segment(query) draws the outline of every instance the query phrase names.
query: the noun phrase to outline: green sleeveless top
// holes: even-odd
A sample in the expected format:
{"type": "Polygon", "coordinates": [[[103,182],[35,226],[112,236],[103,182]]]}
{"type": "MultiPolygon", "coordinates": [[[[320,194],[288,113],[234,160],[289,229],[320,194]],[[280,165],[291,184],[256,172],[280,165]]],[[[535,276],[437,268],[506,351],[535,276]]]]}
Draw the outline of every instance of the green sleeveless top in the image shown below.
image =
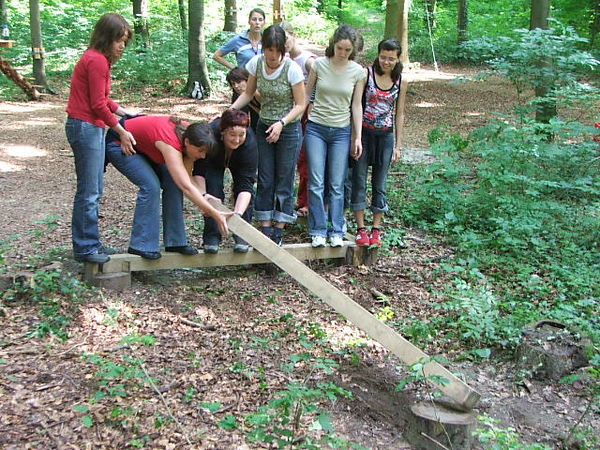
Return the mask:
{"type": "MultiPolygon", "coordinates": [[[[267,125],[271,125],[286,115],[294,106],[294,101],[292,87],[288,80],[288,71],[292,61],[287,57],[284,63],[284,66],[276,79],[269,80],[264,77],[263,66],[264,56],[261,55],[258,60],[256,72],[257,84],[257,89],[261,95],[261,99],[260,120],[267,125]]],[[[300,119],[298,117],[294,122],[300,119]]]]}

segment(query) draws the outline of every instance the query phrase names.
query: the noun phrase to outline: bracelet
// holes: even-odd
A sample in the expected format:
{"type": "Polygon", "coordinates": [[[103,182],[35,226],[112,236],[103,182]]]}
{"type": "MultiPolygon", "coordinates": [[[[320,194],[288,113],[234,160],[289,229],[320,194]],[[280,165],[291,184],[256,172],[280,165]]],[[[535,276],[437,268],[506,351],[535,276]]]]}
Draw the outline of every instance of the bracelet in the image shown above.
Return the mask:
{"type": "Polygon", "coordinates": [[[281,123],[284,128],[286,124],[285,123],[283,119],[280,119],[277,121],[281,123]]]}

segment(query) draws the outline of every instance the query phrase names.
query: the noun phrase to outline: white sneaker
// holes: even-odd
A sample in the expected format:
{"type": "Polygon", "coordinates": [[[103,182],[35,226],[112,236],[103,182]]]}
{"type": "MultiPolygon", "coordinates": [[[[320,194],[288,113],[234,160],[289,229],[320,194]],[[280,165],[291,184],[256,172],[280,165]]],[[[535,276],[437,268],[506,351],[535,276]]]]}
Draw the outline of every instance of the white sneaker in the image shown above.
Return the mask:
{"type": "Polygon", "coordinates": [[[312,247],[316,248],[321,247],[325,247],[326,243],[326,239],[324,236],[320,236],[319,235],[315,236],[312,236],[312,241],[311,243],[312,247]]]}
{"type": "Polygon", "coordinates": [[[342,247],[343,245],[343,240],[341,236],[339,236],[335,235],[337,236],[332,236],[329,238],[329,242],[331,247],[342,247]]]}

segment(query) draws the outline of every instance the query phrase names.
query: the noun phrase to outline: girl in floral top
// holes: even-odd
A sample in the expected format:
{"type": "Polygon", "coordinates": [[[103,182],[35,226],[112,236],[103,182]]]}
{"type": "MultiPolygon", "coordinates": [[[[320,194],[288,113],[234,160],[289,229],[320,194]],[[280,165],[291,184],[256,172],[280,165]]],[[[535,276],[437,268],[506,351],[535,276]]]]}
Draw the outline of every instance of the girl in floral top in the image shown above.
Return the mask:
{"type": "Polygon", "coordinates": [[[407,88],[407,82],[401,78],[402,66],[400,61],[401,49],[400,43],[394,39],[380,41],[378,48],[378,55],[372,66],[367,69],[368,75],[365,89],[362,128],[362,153],[355,163],[352,174],[352,191],[351,204],[357,224],[356,244],[360,246],[381,246],[381,226],[384,214],[388,209],[386,197],[386,180],[391,163],[397,162],[401,155],[401,141],[404,117],[404,107],[407,88]],[[370,208],[373,214],[373,226],[369,234],[366,229],[364,211],[367,205],[366,196],[368,165],[372,165],[372,175],[371,179],[372,195],[370,208]]]}

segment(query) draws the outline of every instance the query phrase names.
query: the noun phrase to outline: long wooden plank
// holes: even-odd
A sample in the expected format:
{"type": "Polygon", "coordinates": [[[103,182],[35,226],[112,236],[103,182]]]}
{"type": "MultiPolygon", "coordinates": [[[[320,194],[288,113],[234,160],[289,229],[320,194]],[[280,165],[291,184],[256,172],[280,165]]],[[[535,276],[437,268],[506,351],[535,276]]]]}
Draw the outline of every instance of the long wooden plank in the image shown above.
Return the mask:
{"type": "MultiPolygon", "coordinates": [[[[336,310],[409,365],[422,361],[429,360],[429,356],[416,347],[345,294],[309,268],[283,248],[276,245],[259,231],[236,215],[232,215],[228,220],[229,229],[243,238],[266,257],[286,272],[303,286],[336,310]]],[[[479,401],[480,395],[439,363],[432,361],[425,365],[423,371],[426,377],[433,375],[444,377],[449,382],[445,385],[434,383],[442,392],[466,409],[470,409],[479,401]]],[[[223,206],[213,203],[213,206],[226,210],[223,206]]]]}
{"type": "MultiPolygon", "coordinates": [[[[236,253],[229,249],[222,249],[216,254],[208,254],[200,253],[196,255],[187,256],[176,253],[164,252],[161,258],[157,260],[144,259],[137,255],[125,254],[111,255],[111,260],[103,265],[101,271],[107,273],[187,268],[210,267],[270,263],[271,261],[260,252],[252,250],[246,253],[236,253]]],[[[344,246],[339,248],[328,247],[315,249],[308,244],[289,244],[284,246],[285,250],[299,260],[340,259],[346,257],[347,247],[355,244],[346,242],[344,246]]]]}

